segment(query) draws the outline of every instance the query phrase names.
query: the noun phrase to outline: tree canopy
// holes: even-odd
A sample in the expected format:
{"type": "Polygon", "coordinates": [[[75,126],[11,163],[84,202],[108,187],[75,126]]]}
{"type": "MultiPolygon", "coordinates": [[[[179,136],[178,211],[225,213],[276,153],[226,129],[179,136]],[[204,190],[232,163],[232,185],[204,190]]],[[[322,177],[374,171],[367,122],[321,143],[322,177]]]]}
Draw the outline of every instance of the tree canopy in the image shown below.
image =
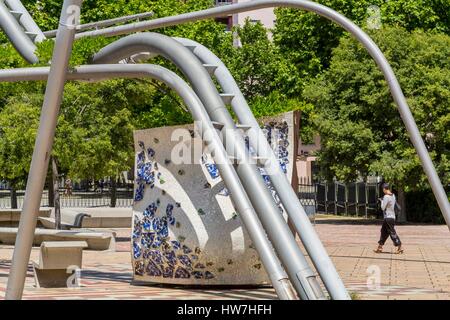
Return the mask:
{"type": "MultiPolygon", "coordinates": [[[[292,8],[281,8],[276,10],[276,24],[273,31],[275,44],[279,47],[280,52],[290,61],[295,64],[298,78],[303,80],[295,90],[295,94],[301,94],[303,84],[329,67],[333,48],[337,47],[340,39],[346,32],[343,28],[328,20],[316,14],[292,8]]],[[[378,0],[318,0],[317,2],[327,6],[341,13],[361,27],[368,27],[368,24],[379,16],[381,26],[390,25],[402,27],[409,31],[419,29],[429,32],[450,34],[450,0],[398,0],[394,1],[378,0]]]]}
{"type": "MultiPolygon", "coordinates": [[[[302,110],[301,138],[304,143],[310,141],[314,132],[321,134],[323,144],[319,156],[323,177],[348,181],[371,174],[378,174],[410,191],[427,186],[417,157],[404,128],[383,76],[365,50],[341,28],[318,15],[295,9],[275,9],[277,19],[271,38],[261,23],[248,20],[228,33],[224,26],[213,19],[153,30],[167,35],[190,38],[208,47],[228,66],[256,116],[265,116],[293,110],[302,110]],[[238,39],[241,46],[232,45],[238,39]]],[[[450,111],[450,51],[450,0],[357,0],[318,0],[318,2],[337,10],[366,30],[383,51],[398,77],[440,176],[445,185],[450,183],[450,111]]],[[[166,86],[151,80],[116,80],[93,83],[74,81],[66,84],[53,153],[58,158],[59,170],[75,178],[98,178],[117,175],[121,171],[130,169],[133,163],[132,130],[182,124],[193,121],[178,97],[166,86]]],[[[46,82],[42,82],[0,83],[0,178],[20,187],[25,184],[46,82]]],[[[82,11],[82,24],[151,10],[158,18],[208,8],[215,3],[211,0],[84,0],[82,11]]],[[[62,1],[52,0],[22,0],[43,31],[57,28],[62,1]]],[[[74,43],[70,67],[89,63],[93,54],[117,38],[81,38],[74,43]]],[[[28,65],[0,33],[0,68],[20,68],[28,65]]],[[[54,42],[49,40],[38,45],[39,66],[48,66],[51,59],[54,42]]],[[[161,58],[154,58],[151,63],[160,64],[182,75],[172,64],[161,58]]]]}

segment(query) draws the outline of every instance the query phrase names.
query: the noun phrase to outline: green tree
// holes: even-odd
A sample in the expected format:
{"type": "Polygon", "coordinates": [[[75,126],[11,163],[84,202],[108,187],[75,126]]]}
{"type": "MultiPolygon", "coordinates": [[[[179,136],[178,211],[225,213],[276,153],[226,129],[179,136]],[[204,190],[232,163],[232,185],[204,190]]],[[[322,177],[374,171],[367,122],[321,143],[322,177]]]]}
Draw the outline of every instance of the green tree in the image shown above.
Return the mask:
{"type": "Polygon", "coordinates": [[[16,190],[24,187],[30,164],[38,122],[39,114],[39,108],[27,103],[12,103],[6,105],[0,113],[0,179],[8,181],[11,188],[11,200],[12,208],[17,208],[17,201],[16,190]]]}
{"type": "MultiPolygon", "coordinates": [[[[191,122],[190,114],[178,107],[182,102],[165,86],[149,80],[114,80],[95,83],[69,82],[66,86],[58,124],[53,153],[57,160],[60,172],[76,179],[99,179],[106,176],[117,177],[120,172],[130,169],[133,164],[132,131],[135,127],[142,128],[191,122]]],[[[172,0],[168,1],[91,1],[87,0],[83,3],[82,22],[89,22],[152,10],[157,17],[169,15],[207,8],[213,3],[209,0],[193,1],[172,0]]],[[[13,113],[16,117],[12,120],[8,112],[23,104],[39,111],[46,84],[42,82],[0,83],[0,110],[10,105],[3,117],[5,125],[13,120],[22,121],[26,117],[21,113],[13,113]]],[[[171,35],[190,37],[207,45],[214,45],[216,51],[227,50],[227,43],[232,43],[231,36],[224,33],[224,27],[213,21],[203,21],[185,26],[164,29],[158,31],[171,35]]],[[[55,29],[57,25],[62,1],[23,1],[42,30],[55,29]]],[[[71,67],[88,63],[92,55],[103,47],[117,38],[84,38],[75,42],[70,62],[71,67]]],[[[0,68],[15,68],[27,66],[25,62],[9,43],[0,47],[0,68]]],[[[24,187],[32,152],[28,152],[22,162],[15,164],[16,170],[11,172],[5,170],[4,175],[12,184],[24,187]]],[[[39,66],[47,66],[52,56],[54,41],[48,40],[38,45],[39,66]]],[[[20,128],[27,124],[21,123],[10,130],[20,136],[20,128]]],[[[32,151],[34,144],[34,136],[28,140],[27,148],[32,151]]],[[[10,154],[8,159],[5,152],[3,160],[10,161],[11,157],[23,156],[23,154],[10,154]]],[[[4,140],[5,147],[11,140],[4,140]]],[[[32,117],[37,122],[39,117],[32,117]]],[[[13,153],[20,150],[13,148],[13,153]]]]}
{"type": "MultiPolygon", "coordinates": [[[[286,58],[295,64],[298,78],[306,80],[314,77],[329,66],[333,48],[339,44],[339,40],[344,33],[344,29],[330,21],[316,14],[296,9],[286,8],[276,9],[277,20],[274,31],[274,42],[286,58]]],[[[450,34],[450,0],[398,0],[394,1],[378,0],[320,0],[316,1],[341,13],[361,27],[365,27],[375,13],[370,6],[379,6],[382,26],[393,25],[402,27],[410,31],[418,29],[435,32],[450,34]]],[[[301,93],[303,86],[301,82],[296,91],[297,95],[301,93]]]]}
{"type": "MultiPolygon", "coordinates": [[[[377,174],[394,183],[401,190],[417,190],[428,186],[419,162],[381,72],[363,47],[351,38],[345,37],[333,52],[330,68],[304,89],[305,98],[315,106],[314,122],[322,138],[322,150],[318,153],[323,175],[329,178],[334,177],[346,181],[370,174],[377,174]]],[[[371,31],[370,34],[383,51],[398,77],[428,150],[436,166],[441,179],[446,186],[450,183],[450,108],[450,37],[442,34],[432,34],[421,31],[409,32],[405,29],[392,27],[371,31]]]]}
{"type": "MultiPolygon", "coordinates": [[[[128,92],[119,88],[124,85],[125,80],[104,82],[101,86],[94,86],[73,82],[67,83],[58,124],[52,155],[56,158],[59,166],[58,171],[75,179],[98,179],[108,176],[115,179],[121,171],[127,170],[133,165],[132,134],[133,126],[130,118],[132,113],[127,109],[127,100],[119,95],[128,92]]],[[[24,92],[21,96],[12,96],[6,105],[0,113],[0,163],[1,167],[0,178],[9,181],[13,191],[24,187],[28,173],[42,104],[42,94],[24,92]]]]}
{"type": "MultiPolygon", "coordinates": [[[[82,5],[81,16],[81,23],[87,23],[145,12],[154,12],[154,17],[160,17],[208,8],[213,4],[212,0],[152,0],[143,1],[141,0],[84,0],[82,5]]],[[[57,28],[60,14],[63,2],[56,0],[21,0],[42,30],[49,30],[57,28]]]]}

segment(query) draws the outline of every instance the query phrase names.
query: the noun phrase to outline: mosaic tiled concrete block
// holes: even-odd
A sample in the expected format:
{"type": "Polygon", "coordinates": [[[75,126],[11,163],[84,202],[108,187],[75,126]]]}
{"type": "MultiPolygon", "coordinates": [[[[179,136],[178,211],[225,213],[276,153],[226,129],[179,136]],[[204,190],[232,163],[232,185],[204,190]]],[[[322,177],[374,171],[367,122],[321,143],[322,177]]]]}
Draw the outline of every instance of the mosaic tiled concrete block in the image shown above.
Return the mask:
{"type": "MultiPolygon", "coordinates": [[[[256,285],[268,283],[268,278],[257,253],[243,225],[211,156],[195,146],[202,146],[200,139],[193,134],[193,124],[188,126],[168,127],[136,131],[134,135],[136,155],[135,176],[135,200],[133,208],[132,260],[135,280],[147,282],[194,285],[256,285]],[[172,133],[179,128],[184,128],[190,131],[189,141],[183,149],[191,152],[192,164],[177,164],[170,155],[180,147],[179,140],[171,141],[172,133]]],[[[292,175],[293,147],[292,112],[275,118],[264,119],[263,129],[270,142],[275,146],[275,141],[282,141],[274,151],[279,157],[281,166],[290,179],[292,175]]],[[[261,173],[271,190],[270,182],[262,169],[261,173]]]]}

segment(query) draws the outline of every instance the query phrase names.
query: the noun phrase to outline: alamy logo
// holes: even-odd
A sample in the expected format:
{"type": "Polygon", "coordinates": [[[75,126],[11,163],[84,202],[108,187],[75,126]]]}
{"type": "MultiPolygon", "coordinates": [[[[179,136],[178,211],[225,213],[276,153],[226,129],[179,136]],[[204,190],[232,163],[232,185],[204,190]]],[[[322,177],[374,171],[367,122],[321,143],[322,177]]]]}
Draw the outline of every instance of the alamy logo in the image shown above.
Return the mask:
{"type": "Polygon", "coordinates": [[[366,271],[369,275],[366,282],[368,290],[379,290],[381,287],[381,270],[379,266],[377,265],[370,265],[366,270],[366,271]]]}
{"type": "Polygon", "coordinates": [[[66,283],[68,288],[76,288],[80,287],[81,269],[78,267],[80,266],[72,265],[66,269],[66,273],[71,274],[67,279],[66,283]]]}
{"type": "MultiPolygon", "coordinates": [[[[219,159],[215,159],[215,163],[219,165],[227,163],[239,163],[246,161],[251,164],[257,164],[258,160],[257,153],[253,146],[259,146],[263,144],[258,139],[267,139],[263,136],[259,135],[252,139],[249,135],[245,140],[245,135],[243,130],[238,128],[226,129],[222,129],[218,132],[214,129],[203,126],[201,121],[195,121],[194,124],[195,131],[200,139],[193,139],[194,136],[192,132],[185,128],[178,128],[173,131],[171,135],[171,141],[176,142],[171,151],[171,162],[177,165],[182,164],[192,164],[194,159],[200,159],[203,153],[208,153],[213,156],[221,152],[217,148],[218,145],[223,144],[226,154],[219,159]],[[239,149],[233,142],[238,141],[244,139],[245,147],[239,149]]],[[[277,159],[265,158],[263,162],[259,163],[267,175],[272,175],[277,173],[280,168],[280,164],[277,159]]],[[[285,147],[283,139],[274,139],[273,144],[274,150],[278,150],[279,154],[285,147]]],[[[281,129],[273,129],[271,134],[275,137],[283,135],[281,129]]]]}
{"type": "Polygon", "coordinates": [[[381,10],[378,6],[374,5],[372,5],[367,8],[367,16],[368,14],[367,21],[367,27],[370,29],[381,29],[382,25],[381,18],[381,10]]]}
{"type": "Polygon", "coordinates": [[[77,28],[75,27],[79,24],[80,16],[80,7],[76,5],[71,5],[67,7],[66,11],[67,17],[66,24],[69,29],[70,29],[77,28]]]}

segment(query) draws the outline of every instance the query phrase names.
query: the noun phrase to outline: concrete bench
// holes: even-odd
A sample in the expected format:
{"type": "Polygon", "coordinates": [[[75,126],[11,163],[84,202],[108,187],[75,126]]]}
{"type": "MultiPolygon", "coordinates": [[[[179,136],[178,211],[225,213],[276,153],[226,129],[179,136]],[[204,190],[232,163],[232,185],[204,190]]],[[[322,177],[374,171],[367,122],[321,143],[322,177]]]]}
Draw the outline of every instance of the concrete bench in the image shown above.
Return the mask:
{"type": "MultiPolygon", "coordinates": [[[[83,224],[83,220],[89,216],[88,214],[78,211],[70,209],[61,209],[61,229],[68,230],[72,228],[81,228],[83,224]]],[[[38,219],[41,224],[46,228],[51,229],[55,229],[55,224],[56,226],[54,211],[53,211],[50,217],[39,217],[38,219]]]]}
{"type": "Polygon", "coordinates": [[[82,257],[83,249],[88,247],[88,244],[84,241],[46,241],[41,243],[40,250],[39,263],[33,262],[34,275],[36,287],[52,288],[59,287],[69,287],[78,286],[77,271],[81,269],[82,265],[82,257]]]}
{"type": "MultiPolygon", "coordinates": [[[[84,228],[131,228],[132,223],[132,219],[133,213],[131,208],[87,208],[83,209],[79,209],[79,211],[89,215],[83,219],[81,227],[84,228]]],[[[76,208],[72,209],[76,211],[76,208]]]]}
{"type": "MultiPolygon", "coordinates": [[[[88,245],[88,249],[93,250],[115,250],[115,232],[101,232],[85,230],[77,230],[75,231],[69,230],[36,229],[33,243],[36,247],[46,241],[85,241],[88,245]]],[[[0,227],[0,244],[9,245],[14,245],[17,236],[18,228],[4,228],[0,227]]]]}

